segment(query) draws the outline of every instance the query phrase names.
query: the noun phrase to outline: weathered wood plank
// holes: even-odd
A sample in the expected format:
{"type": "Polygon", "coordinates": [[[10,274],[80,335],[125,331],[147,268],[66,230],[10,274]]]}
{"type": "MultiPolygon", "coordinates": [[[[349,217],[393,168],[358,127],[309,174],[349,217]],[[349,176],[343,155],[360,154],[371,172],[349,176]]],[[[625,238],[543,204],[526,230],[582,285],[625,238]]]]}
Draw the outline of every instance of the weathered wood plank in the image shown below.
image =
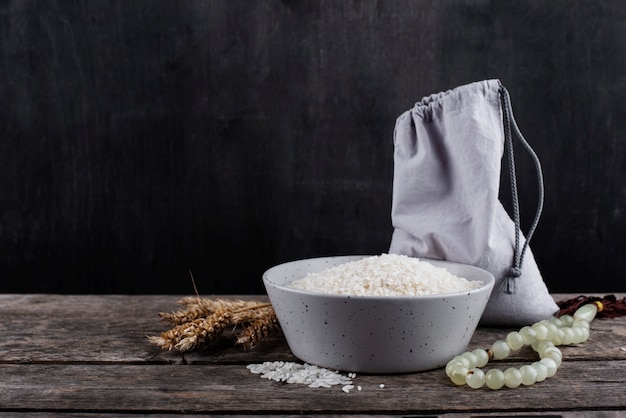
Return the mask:
{"type": "MultiPolygon", "coordinates": [[[[158,320],[157,312],[177,310],[179,296],[136,296],[114,295],[99,296],[77,295],[0,295],[0,331],[6,337],[0,340],[0,363],[39,363],[43,362],[94,363],[115,363],[152,364],[159,363],[212,364],[237,364],[277,360],[296,361],[280,332],[253,350],[247,351],[233,344],[233,337],[228,333],[208,350],[203,352],[183,354],[165,351],[151,345],[147,342],[146,335],[155,335],[167,329],[169,325],[158,320]]],[[[587,359],[626,360],[626,352],[621,348],[626,346],[626,317],[607,320],[597,320],[593,322],[591,340],[579,346],[562,348],[567,360],[587,359]]],[[[497,339],[503,339],[511,329],[479,328],[471,340],[470,348],[487,347],[497,339]]],[[[511,360],[526,360],[533,357],[529,349],[511,355],[511,360]]],[[[267,300],[265,296],[231,296],[236,297],[267,300]]]]}
{"type": "MultiPolygon", "coordinates": [[[[488,416],[500,413],[529,415],[533,412],[581,417],[593,416],[600,411],[604,417],[626,409],[626,378],[623,374],[626,362],[626,317],[593,321],[591,339],[583,345],[563,348],[565,362],[555,377],[543,383],[513,391],[505,390],[496,392],[453,387],[441,370],[401,375],[359,375],[354,381],[364,389],[346,394],[337,387],[330,389],[312,389],[305,386],[281,384],[264,380],[248,372],[244,365],[271,360],[296,361],[280,332],[254,350],[246,351],[234,346],[228,336],[206,352],[183,354],[164,351],[149,344],[144,336],[159,333],[169,326],[158,319],[157,312],[176,310],[179,296],[128,296],[0,295],[0,331],[5,336],[0,342],[0,416],[37,411],[54,416],[58,413],[114,413],[120,416],[143,414],[195,413],[254,415],[259,414],[284,415],[317,414],[436,415],[444,417],[488,416]]],[[[484,347],[505,336],[509,329],[478,328],[468,348],[484,347]]],[[[499,367],[534,360],[534,352],[523,348],[499,367]]],[[[247,298],[266,300],[265,296],[241,296],[247,298]]]]}
{"type": "MultiPolygon", "coordinates": [[[[317,414],[263,414],[264,417],[271,418],[318,418],[322,416],[325,418],[366,418],[374,416],[378,418],[396,418],[400,417],[409,418],[503,418],[502,412],[481,412],[479,416],[472,412],[468,413],[462,413],[417,415],[411,414],[392,415],[382,414],[325,414],[321,415],[317,414]]],[[[505,416],[510,417],[527,418],[531,417],[544,418],[622,418],[626,415],[626,411],[552,411],[546,412],[542,411],[532,412],[507,412],[505,416]]],[[[42,412],[11,412],[11,417],[26,417],[40,418],[59,417],[58,413],[42,412]]],[[[193,417],[197,417],[197,414],[189,414],[167,413],[155,414],[151,413],[149,417],[156,418],[169,418],[174,417],[178,418],[193,417]]],[[[137,413],[110,413],[106,412],[106,417],[111,418],[137,418],[137,413]]],[[[62,414],[64,418],[78,418],[93,417],[94,414],[76,413],[71,412],[62,414]]],[[[241,415],[237,414],[233,415],[210,414],[212,418],[240,418],[244,417],[249,418],[251,414],[241,415]]],[[[5,415],[0,412],[0,417],[5,415]]]]}
{"type": "Polygon", "coordinates": [[[485,412],[520,412],[540,409],[545,411],[570,410],[626,410],[626,377],[623,373],[626,361],[573,361],[565,364],[554,377],[542,383],[512,391],[473,390],[466,387],[453,387],[442,370],[402,375],[359,375],[353,382],[362,386],[362,390],[345,393],[338,387],[313,389],[303,385],[283,384],[266,380],[252,374],[242,365],[219,366],[209,365],[184,366],[172,365],[112,365],[6,364],[0,365],[0,409],[4,411],[19,410],[26,407],[33,410],[149,412],[228,413],[251,414],[280,412],[293,414],[308,413],[355,413],[410,414],[466,412],[470,407],[474,414],[485,412]]]}
{"type": "MultiPolygon", "coordinates": [[[[183,354],[165,351],[148,343],[146,335],[157,335],[170,326],[160,320],[157,313],[172,311],[181,307],[177,304],[178,296],[134,296],[112,295],[103,296],[69,295],[0,295],[0,332],[9,337],[0,340],[0,362],[72,362],[185,363],[192,361],[211,363],[238,363],[247,361],[251,354],[234,345],[233,333],[228,333],[205,353],[183,354]]],[[[289,360],[295,359],[284,342],[284,337],[279,333],[253,351],[259,359],[272,360],[276,359],[289,360]]],[[[265,296],[237,296],[235,297],[267,301],[265,296]]]]}
{"type": "MultiPolygon", "coordinates": [[[[411,415],[401,414],[400,417],[407,418],[484,418],[492,417],[494,418],[511,417],[526,418],[526,417],[549,418],[622,418],[626,415],[626,411],[582,411],[541,411],[519,412],[508,412],[504,416],[502,412],[484,412],[477,415],[474,413],[451,413],[420,415],[410,414],[411,415]]],[[[60,414],[45,412],[13,412],[5,413],[0,412],[0,417],[57,418],[60,414]]],[[[378,418],[399,418],[398,414],[391,415],[383,414],[353,414],[324,414],[324,418],[370,418],[374,416],[378,418]]],[[[139,415],[144,417],[175,418],[197,417],[197,414],[178,414],[147,413],[139,415]]],[[[286,414],[274,413],[261,415],[266,417],[270,416],[286,418],[320,418],[319,414],[286,414]]],[[[223,415],[221,414],[210,414],[211,418],[245,418],[257,416],[261,416],[260,414],[248,413],[244,415],[234,414],[223,415]]],[[[135,418],[139,416],[135,413],[106,413],[105,417],[112,418],[135,418]]],[[[86,413],[64,413],[63,418],[84,418],[86,413]]],[[[92,418],[94,414],[88,414],[92,418]]]]}

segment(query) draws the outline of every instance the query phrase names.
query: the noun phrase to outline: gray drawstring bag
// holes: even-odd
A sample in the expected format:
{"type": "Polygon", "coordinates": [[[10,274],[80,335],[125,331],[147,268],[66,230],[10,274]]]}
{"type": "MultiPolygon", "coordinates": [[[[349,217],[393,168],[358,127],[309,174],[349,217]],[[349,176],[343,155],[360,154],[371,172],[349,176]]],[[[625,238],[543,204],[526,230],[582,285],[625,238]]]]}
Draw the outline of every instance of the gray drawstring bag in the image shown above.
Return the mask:
{"type": "Polygon", "coordinates": [[[487,270],[495,276],[496,284],[481,320],[481,325],[502,326],[528,325],[553,315],[558,309],[545,284],[529,246],[530,239],[537,225],[543,204],[543,181],[539,160],[520,132],[515,122],[508,93],[498,80],[485,80],[426,97],[397,119],[394,134],[394,167],[392,209],[393,232],[389,252],[416,257],[448,260],[472,265],[487,270]],[[513,142],[514,134],[531,156],[536,166],[539,188],[539,203],[535,218],[525,238],[520,229],[519,208],[514,161],[513,142]],[[512,220],[499,200],[501,161],[505,151],[508,159],[514,214],[512,220]]]}

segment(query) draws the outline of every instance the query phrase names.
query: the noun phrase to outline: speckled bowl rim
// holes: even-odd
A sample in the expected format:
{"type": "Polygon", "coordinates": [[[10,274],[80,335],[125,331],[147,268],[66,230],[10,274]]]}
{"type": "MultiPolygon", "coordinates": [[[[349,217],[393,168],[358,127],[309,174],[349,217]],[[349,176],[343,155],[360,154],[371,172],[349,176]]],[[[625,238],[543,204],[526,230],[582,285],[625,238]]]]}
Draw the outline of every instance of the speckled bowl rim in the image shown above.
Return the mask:
{"type": "MultiPolygon", "coordinates": [[[[489,272],[476,266],[452,261],[433,259],[422,257],[414,257],[422,261],[429,262],[437,267],[443,267],[438,264],[451,265],[455,265],[475,271],[485,276],[485,280],[481,279],[464,279],[472,281],[480,281],[484,285],[465,291],[450,292],[425,295],[350,295],[320,292],[298,289],[277,283],[269,277],[270,273],[291,264],[299,264],[310,261],[329,259],[350,259],[346,263],[375,255],[342,255],[340,256],[323,256],[304,259],[293,260],[276,265],[266,270],[263,274],[262,278],[264,282],[278,289],[298,295],[305,295],[311,297],[319,297],[344,300],[355,299],[377,301],[409,301],[448,298],[456,296],[466,296],[487,291],[491,292],[495,284],[495,277],[489,272]]],[[[328,267],[329,268],[341,264],[339,263],[328,267]]],[[[289,283],[298,279],[294,278],[289,283]]]]}

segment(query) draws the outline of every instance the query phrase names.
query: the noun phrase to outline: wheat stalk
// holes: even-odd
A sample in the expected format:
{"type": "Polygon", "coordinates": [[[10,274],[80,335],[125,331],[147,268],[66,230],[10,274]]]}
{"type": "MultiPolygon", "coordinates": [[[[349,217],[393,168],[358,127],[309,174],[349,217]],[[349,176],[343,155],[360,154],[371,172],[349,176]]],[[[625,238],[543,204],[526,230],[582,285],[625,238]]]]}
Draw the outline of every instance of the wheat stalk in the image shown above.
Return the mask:
{"type": "Polygon", "coordinates": [[[239,299],[232,300],[220,299],[213,299],[189,296],[191,297],[185,297],[179,300],[179,304],[183,305],[186,309],[182,309],[168,313],[159,313],[159,316],[165,321],[177,325],[192,321],[196,319],[208,316],[220,309],[224,309],[234,311],[255,306],[260,302],[253,301],[246,301],[239,299]]]}
{"type": "Polygon", "coordinates": [[[227,310],[218,310],[206,318],[199,318],[192,321],[181,324],[170,330],[164,332],[158,337],[148,337],[151,342],[158,345],[162,348],[170,350],[175,349],[182,352],[191,350],[199,347],[206,343],[215,339],[230,325],[231,313],[227,310]]]}
{"type": "Polygon", "coordinates": [[[279,323],[273,309],[264,308],[263,312],[259,312],[259,315],[255,318],[251,320],[238,336],[236,343],[242,345],[246,349],[250,349],[255,348],[256,344],[266,339],[271,332],[279,328],[279,323]]]}
{"type": "Polygon", "coordinates": [[[233,322],[240,324],[252,321],[262,317],[266,316],[270,313],[274,314],[274,309],[270,303],[262,303],[256,302],[252,305],[232,311],[233,318],[233,322]]]}
{"type": "Polygon", "coordinates": [[[147,336],[150,342],[164,349],[183,352],[199,348],[218,338],[228,326],[232,326],[243,329],[237,336],[235,343],[242,346],[246,349],[252,348],[265,339],[273,331],[280,328],[272,304],[253,301],[202,298],[198,297],[184,297],[178,302],[186,308],[168,313],[159,313],[160,318],[177,326],[162,333],[158,336],[147,336]]]}

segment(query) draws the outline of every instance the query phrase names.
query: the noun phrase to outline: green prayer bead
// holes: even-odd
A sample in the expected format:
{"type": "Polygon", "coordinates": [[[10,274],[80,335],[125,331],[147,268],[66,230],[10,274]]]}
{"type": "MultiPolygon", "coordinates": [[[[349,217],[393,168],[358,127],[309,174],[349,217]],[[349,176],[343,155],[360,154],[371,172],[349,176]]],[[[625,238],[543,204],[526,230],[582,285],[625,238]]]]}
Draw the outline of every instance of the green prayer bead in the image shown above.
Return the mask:
{"type": "Polygon", "coordinates": [[[510,388],[515,388],[520,386],[522,382],[522,376],[520,372],[517,368],[509,368],[504,371],[504,385],[510,388]]]}
{"type": "Polygon", "coordinates": [[[465,384],[467,375],[468,369],[462,366],[458,366],[452,370],[451,373],[450,378],[453,383],[460,386],[465,384]]]}
{"type": "Polygon", "coordinates": [[[487,364],[489,360],[489,356],[486,350],[482,349],[476,349],[471,352],[477,357],[477,362],[476,367],[483,367],[487,364]]]}
{"type": "Polygon", "coordinates": [[[466,378],[466,382],[468,386],[474,389],[477,389],[483,386],[485,382],[485,374],[480,368],[474,368],[469,370],[466,378]]]}
{"type": "Polygon", "coordinates": [[[485,378],[485,382],[488,388],[496,390],[502,388],[504,385],[504,374],[501,370],[497,369],[491,369],[486,373],[485,378]]]}
{"type": "Polygon", "coordinates": [[[519,370],[522,378],[521,383],[526,386],[530,386],[536,382],[537,373],[536,371],[532,366],[528,365],[523,365],[519,370]]]}
{"type": "Polygon", "coordinates": [[[584,320],[588,322],[592,321],[597,313],[598,309],[597,304],[588,304],[581,307],[573,314],[574,320],[580,319],[578,320],[584,320]]]}
{"type": "Polygon", "coordinates": [[[491,348],[491,349],[493,353],[493,358],[496,360],[501,360],[507,358],[510,353],[510,348],[506,341],[501,340],[497,340],[499,341],[494,342],[491,348]]]}
{"type": "Polygon", "coordinates": [[[557,371],[558,367],[556,363],[553,359],[549,358],[544,358],[539,361],[546,367],[547,371],[547,378],[549,378],[555,375],[557,371]]]}
{"type": "Polygon", "coordinates": [[[506,337],[506,341],[510,348],[510,349],[515,350],[519,350],[524,344],[524,340],[522,336],[519,332],[510,332],[506,337]]]}
{"type": "Polygon", "coordinates": [[[534,329],[531,328],[533,327],[527,326],[522,327],[519,332],[523,339],[525,345],[530,345],[534,342],[536,341],[536,333],[534,329]]]}
{"type": "Polygon", "coordinates": [[[547,367],[542,363],[540,362],[536,362],[532,364],[532,367],[536,370],[537,374],[536,378],[536,382],[540,382],[544,381],[547,377],[548,372],[547,367]]]}

